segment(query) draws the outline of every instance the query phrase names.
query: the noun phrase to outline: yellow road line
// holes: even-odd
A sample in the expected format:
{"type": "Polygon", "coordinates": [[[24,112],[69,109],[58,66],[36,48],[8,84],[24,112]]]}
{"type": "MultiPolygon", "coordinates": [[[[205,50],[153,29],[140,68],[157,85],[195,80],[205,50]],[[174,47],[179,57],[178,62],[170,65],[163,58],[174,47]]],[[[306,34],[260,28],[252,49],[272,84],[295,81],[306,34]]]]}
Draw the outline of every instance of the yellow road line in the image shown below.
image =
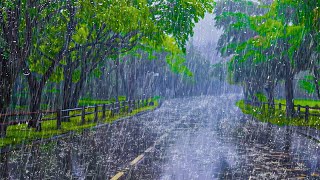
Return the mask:
{"type": "Polygon", "coordinates": [[[144,156],[144,154],[142,154],[140,155],[132,161],[130,163],[131,167],[132,166],[138,163],[144,156]]]}
{"type": "MultiPolygon", "coordinates": [[[[164,134],[156,141],[155,141],[154,145],[148,148],[145,152],[146,153],[150,152],[151,151],[155,148],[154,146],[158,144],[165,138],[170,134],[168,132],[164,134]]],[[[143,154],[141,154],[132,161],[131,161],[129,165],[132,166],[136,165],[137,163],[143,159],[145,155],[143,154]]],[[[117,173],[116,175],[111,178],[111,180],[117,180],[124,175],[126,171],[127,171],[129,167],[126,168],[122,171],[117,173]]],[[[170,131],[171,132],[173,129],[170,131]]]]}
{"type": "Polygon", "coordinates": [[[124,172],[118,172],[116,175],[111,178],[111,180],[117,180],[124,175],[124,172]]]}

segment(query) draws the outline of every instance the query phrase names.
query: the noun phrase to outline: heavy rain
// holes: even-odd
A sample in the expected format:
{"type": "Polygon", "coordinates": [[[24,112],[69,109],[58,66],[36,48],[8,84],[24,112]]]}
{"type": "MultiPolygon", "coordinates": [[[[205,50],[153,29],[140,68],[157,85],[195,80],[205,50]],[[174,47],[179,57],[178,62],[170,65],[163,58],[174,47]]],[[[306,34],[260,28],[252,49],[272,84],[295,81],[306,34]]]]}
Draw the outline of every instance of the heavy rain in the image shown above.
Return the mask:
{"type": "Polygon", "coordinates": [[[73,179],[150,180],[273,179],[320,179],[320,0],[98,0],[0,0],[0,179],[73,179]]]}

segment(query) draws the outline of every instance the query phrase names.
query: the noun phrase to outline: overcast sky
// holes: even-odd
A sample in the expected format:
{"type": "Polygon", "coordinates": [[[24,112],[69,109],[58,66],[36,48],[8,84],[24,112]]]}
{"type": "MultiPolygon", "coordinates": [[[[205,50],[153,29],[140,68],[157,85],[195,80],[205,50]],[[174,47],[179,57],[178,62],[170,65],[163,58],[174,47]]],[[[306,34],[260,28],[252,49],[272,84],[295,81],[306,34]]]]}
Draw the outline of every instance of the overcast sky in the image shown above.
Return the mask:
{"type": "Polygon", "coordinates": [[[207,14],[204,19],[197,23],[195,28],[194,31],[194,36],[190,39],[197,48],[202,54],[203,56],[207,58],[213,62],[218,62],[221,60],[220,59],[217,55],[217,51],[215,50],[218,39],[222,32],[214,27],[214,15],[210,14],[207,14]]]}

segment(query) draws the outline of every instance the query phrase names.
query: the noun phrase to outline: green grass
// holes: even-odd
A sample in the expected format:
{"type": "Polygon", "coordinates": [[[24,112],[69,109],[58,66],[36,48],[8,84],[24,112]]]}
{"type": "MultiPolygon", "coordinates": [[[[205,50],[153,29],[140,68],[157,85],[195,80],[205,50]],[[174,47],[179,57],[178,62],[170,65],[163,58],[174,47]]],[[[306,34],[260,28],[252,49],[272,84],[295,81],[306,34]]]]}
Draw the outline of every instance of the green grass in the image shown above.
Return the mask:
{"type": "MultiPolygon", "coordinates": [[[[7,130],[7,134],[6,138],[0,139],[0,147],[2,148],[11,145],[15,145],[29,142],[33,140],[50,138],[51,137],[73,131],[77,132],[81,132],[85,129],[91,128],[97,125],[97,123],[93,122],[94,118],[94,114],[86,115],[86,123],[83,125],[81,125],[81,117],[76,117],[70,118],[70,122],[62,122],[62,127],[58,131],[55,120],[42,122],[42,131],[38,132],[33,129],[27,128],[27,124],[24,124],[9,126],[7,130]]],[[[106,118],[102,120],[102,112],[98,113],[99,121],[98,123],[110,123],[120,118],[132,116],[140,112],[154,109],[158,106],[158,102],[154,100],[154,106],[148,106],[133,110],[132,113],[128,113],[122,112],[118,115],[112,116],[110,111],[106,111],[106,118]]],[[[81,111],[76,111],[69,114],[81,114],[81,111]]],[[[93,111],[93,109],[90,109],[86,112],[93,111]]]]}
{"type": "Polygon", "coordinates": [[[97,104],[109,104],[115,101],[107,100],[95,100],[81,99],[79,102],[79,106],[91,106],[97,104]]]}
{"type": "MultiPolygon", "coordinates": [[[[279,110],[276,106],[276,110],[272,110],[271,108],[269,111],[267,106],[265,109],[263,108],[249,105],[245,104],[243,100],[239,101],[238,101],[236,105],[241,109],[243,113],[250,115],[251,115],[258,120],[262,122],[267,122],[280,126],[305,126],[320,129],[320,119],[319,117],[309,116],[309,120],[306,122],[303,116],[299,117],[292,118],[290,119],[286,117],[285,107],[283,105],[282,110],[279,110]]],[[[315,105],[320,102],[315,102],[314,101],[312,105],[311,105],[307,103],[312,101],[310,100],[296,100],[295,103],[302,102],[298,104],[303,105],[308,105],[310,106],[315,105]]],[[[277,103],[282,102],[280,103],[285,103],[285,101],[281,100],[276,100],[277,103]]],[[[301,110],[301,115],[305,112],[303,108],[301,110]]],[[[315,109],[314,112],[320,113],[320,111],[317,111],[315,109]]],[[[309,111],[312,113],[314,111],[309,111]]]]}
{"type": "MultiPolygon", "coordinates": [[[[109,104],[115,102],[116,102],[115,98],[113,98],[109,100],[99,100],[88,98],[82,98],[81,100],[80,98],[78,105],[81,106],[91,106],[97,104],[109,104]]],[[[126,100],[126,96],[119,96],[119,101],[124,101],[126,100]]]]}

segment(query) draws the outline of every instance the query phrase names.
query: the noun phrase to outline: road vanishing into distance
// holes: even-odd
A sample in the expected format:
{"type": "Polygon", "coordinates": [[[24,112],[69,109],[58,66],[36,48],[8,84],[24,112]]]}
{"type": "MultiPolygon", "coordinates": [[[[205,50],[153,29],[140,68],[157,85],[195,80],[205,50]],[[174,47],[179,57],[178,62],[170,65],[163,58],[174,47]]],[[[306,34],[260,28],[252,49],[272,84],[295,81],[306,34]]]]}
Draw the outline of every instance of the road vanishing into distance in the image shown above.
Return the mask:
{"type": "Polygon", "coordinates": [[[232,94],[227,94],[219,96],[205,96],[168,100],[163,102],[162,106],[154,111],[103,126],[91,131],[87,131],[79,135],[71,135],[41,144],[26,145],[22,148],[3,155],[1,159],[1,179],[135,179],[139,180],[156,179],[164,180],[221,179],[320,179],[320,146],[318,142],[296,132],[293,128],[281,127],[259,122],[243,114],[235,105],[240,96],[232,94]]]}

